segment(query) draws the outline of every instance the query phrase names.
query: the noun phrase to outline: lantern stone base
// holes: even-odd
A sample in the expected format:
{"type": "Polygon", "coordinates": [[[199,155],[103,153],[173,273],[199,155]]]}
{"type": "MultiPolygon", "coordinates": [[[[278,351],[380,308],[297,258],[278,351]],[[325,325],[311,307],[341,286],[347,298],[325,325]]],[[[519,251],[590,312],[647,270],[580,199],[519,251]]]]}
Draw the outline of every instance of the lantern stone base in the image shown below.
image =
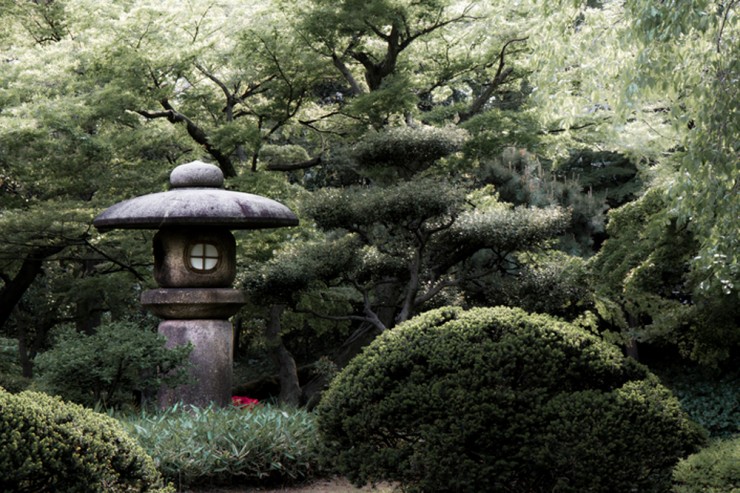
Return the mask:
{"type": "Polygon", "coordinates": [[[237,313],[240,308],[245,304],[246,300],[244,293],[239,290],[227,288],[160,288],[144,291],[141,296],[141,303],[149,311],[160,318],[189,320],[200,319],[226,319],[237,313]]]}
{"type": "Polygon", "coordinates": [[[158,332],[167,338],[166,347],[186,345],[192,342],[193,348],[190,357],[191,366],[190,373],[193,380],[191,384],[170,388],[162,388],[158,395],[158,403],[161,408],[169,407],[179,402],[204,407],[212,403],[223,407],[231,404],[232,372],[233,354],[232,350],[233,340],[233,325],[227,320],[166,320],[160,322],[158,332]]]}

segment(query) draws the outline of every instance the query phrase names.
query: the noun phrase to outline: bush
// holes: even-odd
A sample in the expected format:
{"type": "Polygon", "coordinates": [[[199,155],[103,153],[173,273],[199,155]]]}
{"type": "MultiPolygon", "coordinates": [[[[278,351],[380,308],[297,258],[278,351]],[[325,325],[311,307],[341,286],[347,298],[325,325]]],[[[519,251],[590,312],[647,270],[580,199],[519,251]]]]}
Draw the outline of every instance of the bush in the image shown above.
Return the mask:
{"type": "Polygon", "coordinates": [[[176,407],[153,414],[144,413],[137,417],[122,420],[125,427],[158,463],[159,470],[167,477],[183,485],[202,483],[283,483],[307,479],[317,472],[318,453],[315,447],[318,441],[313,415],[301,410],[284,410],[268,406],[257,406],[250,409],[209,407],[202,409],[190,406],[186,408],[176,407]]]}
{"type": "Polygon", "coordinates": [[[70,329],[61,334],[54,348],[36,357],[39,388],[51,394],[57,394],[65,399],[90,407],[100,405],[107,408],[124,407],[133,403],[135,396],[155,392],[162,384],[175,385],[186,382],[186,364],[191,346],[180,346],[170,349],[165,348],[165,338],[161,335],[132,323],[115,322],[100,326],[94,335],[86,335],[70,329]]]}
{"type": "Polygon", "coordinates": [[[675,399],[644,366],[622,356],[619,349],[572,325],[544,315],[531,315],[519,309],[498,307],[469,310],[446,308],[430,311],[380,336],[338,375],[318,406],[318,422],[331,462],[356,485],[384,480],[398,481],[410,492],[550,491],[567,492],[665,491],[670,488],[672,466],[702,440],[700,432],[684,415],[675,399]]]}
{"type": "Polygon", "coordinates": [[[712,445],[689,457],[679,462],[674,471],[674,493],[740,493],[740,436],[735,437],[716,441],[712,445]]]}
{"type": "Polygon", "coordinates": [[[11,394],[0,388],[0,491],[39,493],[62,491],[66,493],[115,492],[173,492],[171,488],[164,487],[153,461],[123,430],[118,422],[109,417],[45,394],[27,391],[19,394],[11,394]]]}

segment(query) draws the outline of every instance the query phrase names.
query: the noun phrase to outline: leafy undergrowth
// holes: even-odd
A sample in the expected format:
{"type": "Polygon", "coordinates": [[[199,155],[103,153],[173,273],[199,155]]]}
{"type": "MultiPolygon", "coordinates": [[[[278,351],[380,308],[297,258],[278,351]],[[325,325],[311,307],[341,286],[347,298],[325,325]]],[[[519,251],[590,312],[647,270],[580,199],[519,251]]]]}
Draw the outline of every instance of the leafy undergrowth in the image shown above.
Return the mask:
{"type": "Polygon", "coordinates": [[[167,410],[142,414],[122,419],[125,428],[154,459],[160,472],[180,488],[187,485],[278,485],[304,482],[316,477],[318,473],[318,438],[313,416],[306,411],[260,405],[246,409],[209,407],[205,408],[176,406],[167,410]]]}

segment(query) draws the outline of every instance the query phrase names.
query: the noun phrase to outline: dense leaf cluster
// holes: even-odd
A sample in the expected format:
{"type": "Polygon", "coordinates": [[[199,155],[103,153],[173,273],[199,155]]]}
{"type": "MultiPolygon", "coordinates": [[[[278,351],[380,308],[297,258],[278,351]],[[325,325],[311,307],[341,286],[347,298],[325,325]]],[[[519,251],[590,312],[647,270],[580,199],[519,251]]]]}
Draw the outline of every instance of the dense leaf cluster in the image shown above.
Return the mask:
{"type": "Polygon", "coordinates": [[[465,311],[458,308],[442,308],[421,315],[378,338],[340,373],[319,405],[319,425],[338,470],[359,484],[382,480],[398,481],[409,491],[573,491],[611,492],[632,490],[662,492],[670,486],[672,466],[701,440],[699,432],[689,421],[674,398],[646,368],[623,356],[617,348],[571,325],[545,315],[530,315],[521,310],[499,307],[465,311]]]}
{"type": "Polygon", "coordinates": [[[740,463],[737,459],[740,455],[740,436],[716,441],[702,450],[679,462],[674,471],[674,493],[692,493],[696,492],[713,493],[736,492],[740,487],[740,463]]]}
{"type": "Polygon", "coordinates": [[[260,484],[296,482],[309,479],[318,473],[318,438],[313,415],[303,410],[286,410],[274,407],[261,405],[249,409],[177,407],[156,413],[147,413],[123,419],[122,424],[155,460],[162,474],[180,486],[201,483],[238,484],[260,484]]]}
{"type": "Polygon", "coordinates": [[[35,493],[63,491],[72,493],[109,492],[171,493],[175,490],[165,486],[154,462],[134,440],[127,435],[116,420],[82,407],[42,393],[32,392],[11,394],[0,388],[0,488],[4,491],[35,493]]]}
{"type": "Polygon", "coordinates": [[[133,323],[115,322],[100,326],[94,334],[86,335],[70,329],[63,333],[54,347],[37,357],[38,381],[40,388],[50,393],[60,395],[68,400],[92,407],[97,405],[119,408],[129,406],[144,395],[153,395],[161,385],[174,385],[186,382],[187,358],[192,348],[188,346],[165,347],[165,338],[152,330],[144,329],[133,323]]]}
{"type": "Polygon", "coordinates": [[[700,287],[704,275],[692,263],[700,248],[700,243],[688,227],[680,223],[666,211],[667,199],[664,191],[656,187],[637,200],[611,212],[607,231],[610,236],[599,253],[590,262],[594,274],[593,281],[599,302],[598,307],[605,319],[642,341],[669,342],[676,345],[683,355],[709,366],[719,366],[731,360],[740,347],[740,333],[737,329],[739,311],[736,294],[724,295],[719,292],[709,293],[700,287]]]}

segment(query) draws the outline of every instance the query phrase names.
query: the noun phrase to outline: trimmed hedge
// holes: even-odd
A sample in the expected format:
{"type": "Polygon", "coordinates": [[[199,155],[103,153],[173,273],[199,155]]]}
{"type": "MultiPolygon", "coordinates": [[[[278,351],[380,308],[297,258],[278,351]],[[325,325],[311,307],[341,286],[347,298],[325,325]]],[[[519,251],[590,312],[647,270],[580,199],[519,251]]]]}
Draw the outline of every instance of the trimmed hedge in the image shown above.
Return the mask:
{"type": "Polygon", "coordinates": [[[675,398],[644,366],[623,357],[619,349],[574,326],[545,315],[531,315],[519,309],[499,307],[475,309],[444,308],[428,312],[383,334],[337,376],[318,407],[318,421],[328,452],[327,460],[357,485],[385,480],[400,482],[410,492],[552,491],[565,492],[605,492],[623,491],[660,492],[670,490],[673,465],[703,440],[701,432],[686,418],[675,398]]]}
{"type": "Polygon", "coordinates": [[[171,493],[175,490],[164,486],[152,459],[123,430],[116,420],[85,408],[42,393],[26,391],[19,394],[10,394],[0,387],[0,491],[23,493],[63,492],[68,493],[112,492],[171,493]]]}

